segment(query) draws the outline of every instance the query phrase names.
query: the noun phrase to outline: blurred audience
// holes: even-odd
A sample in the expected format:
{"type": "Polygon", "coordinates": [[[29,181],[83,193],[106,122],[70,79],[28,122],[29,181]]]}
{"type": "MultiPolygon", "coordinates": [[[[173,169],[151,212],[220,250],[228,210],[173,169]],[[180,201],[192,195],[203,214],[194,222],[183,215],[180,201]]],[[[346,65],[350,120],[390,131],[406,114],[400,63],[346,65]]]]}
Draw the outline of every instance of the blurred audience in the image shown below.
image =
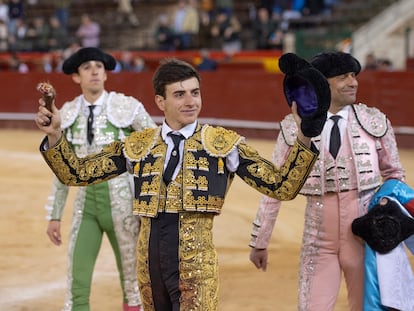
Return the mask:
{"type": "Polygon", "coordinates": [[[218,65],[217,61],[211,58],[210,56],[210,52],[206,49],[202,49],[200,52],[200,61],[196,66],[196,68],[200,71],[214,71],[217,69],[218,65]]]}
{"type": "Polygon", "coordinates": [[[60,25],[67,30],[68,30],[69,16],[70,16],[69,9],[71,2],[71,0],[53,0],[54,9],[54,13],[55,17],[59,20],[60,25]]]}
{"type": "MultiPolygon", "coordinates": [[[[209,50],[222,50],[229,60],[236,53],[242,51],[245,43],[245,48],[284,50],[288,38],[286,34],[290,30],[290,21],[306,15],[319,14],[327,14],[340,0],[271,0],[251,1],[245,8],[248,15],[248,21],[240,22],[238,13],[234,7],[235,2],[231,0],[176,0],[175,6],[168,8],[158,16],[156,25],[152,25],[152,39],[145,38],[149,43],[144,48],[162,51],[199,50],[202,60],[199,70],[214,69],[218,66],[209,57],[209,50]],[[249,27],[249,31],[253,33],[249,42],[242,42],[243,27],[249,27]]],[[[71,33],[68,28],[71,0],[53,0],[54,10],[47,16],[36,16],[30,15],[30,19],[26,18],[24,4],[30,5],[30,9],[35,7],[40,1],[16,0],[0,0],[0,51],[23,52],[29,51],[50,52],[53,57],[55,71],[68,56],[81,47],[100,47],[100,36],[103,35],[101,25],[87,13],[81,15],[78,27],[71,33]]],[[[112,22],[113,25],[127,21],[131,26],[138,26],[140,22],[133,8],[134,0],[113,0],[117,5],[117,14],[112,22]]],[[[134,58],[129,50],[124,52],[119,62],[119,71],[133,71],[138,72],[146,70],[145,62],[141,57],[134,58]]],[[[370,63],[367,54],[366,70],[393,70],[392,62],[388,60],[375,59],[370,63]]],[[[45,71],[50,70],[45,55],[45,71]]],[[[127,49],[136,49],[135,45],[127,49]]],[[[38,59],[38,65],[44,61],[38,59]]]]}
{"type": "Polygon", "coordinates": [[[233,0],[216,0],[214,1],[215,9],[216,13],[222,13],[226,14],[229,18],[232,16],[233,16],[234,10],[234,5],[233,0]]]}
{"type": "Polygon", "coordinates": [[[218,47],[214,45],[214,42],[211,30],[212,25],[211,20],[211,15],[206,11],[201,11],[200,13],[199,26],[199,30],[197,38],[197,42],[196,47],[199,48],[210,48],[214,49],[218,47]]]}
{"type": "Polygon", "coordinates": [[[370,52],[365,57],[364,71],[365,70],[376,70],[377,68],[377,61],[375,56],[374,53],[370,52]]]}
{"type": "Polygon", "coordinates": [[[32,48],[31,43],[27,35],[28,29],[28,27],[23,18],[19,18],[15,20],[14,28],[14,31],[12,32],[9,31],[9,47],[11,51],[31,51],[32,48]]]}
{"type": "Polygon", "coordinates": [[[18,21],[24,20],[25,16],[24,5],[23,0],[9,0],[8,3],[8,19],[9,33],[16,33],[16,30],[18,21]]]}
{"type": "Polygon", "coordinates": [[[99,47],[100,43],[100,33],[101,29],[99,24],[95,21],[93,21],[90,15],[85,13],[81,17],[81,22],[76,32],[76,36],[80,39],[81,45],[83,47],[99,47]]]}
{"type": "Polygon", "coordinates": [[[280,28],[276,28],[270,35],[268,41],[268,48],[271,49],[277,50],[284,51],[284,48],[285,34],[280,28]]]}
{"type": "Polygon", "coordinates": [[[173,29],[175,35],[177,40],[179,50],[186,50],[190,49],[194,47],[194,40],[198,34],[199,28],[199,17],[197,7],[197,0],[178,0],[177,5],[172,15],[173,29]]]}
{"type": "Polygon", "coordinates": [[[140,23],[138,18],[135,13],[132,5],[131,0],[115,0],[118,2],[117,13],[117,17],[116,22],[118,25],[124,23],[125,19],[133,26],[139,26],[140,23]]]}
{"type": "Polygon", "coordinates": [[[133,58],[130,71],[133,72],[142,72],[147,71],[147,67],[145,61],[141,56],[137,55],[133,58]]]}
{"type": "Polygon", "coordinates": [[[5,0],[0,0],[0,21],[4,21],[2,22],[7,26],[8,26],[9,18],[9,7],[5,0]]]}
{"type": "Polygon", "coordinates": [[[69,40],[68,39],[68,33],[65,27],[61,24],[59,19],[55,16],[51,16],[49,20],[50,34],[48,40],[49,50],[52,51],[62,50],[66,48],[68,45],[69,40]]]}
{"type": "Polygon", "coordinates": [[[253,30],[255,35],[256,41],[256,49],[271,49],[270,43],[270,39],[272,35],[274,35],[275,31],[277,28],[277,24],[270,18],[268,8],[262,7],[257,10],[257,16],[253,23],[253,30]]]}
{"type": "Polygon", "coordinates": [[[29,68],[27,64],[20,60],[20,59],[16,53],[11,53],[8,60],[8,65],[9,71],[21,73],[27,73],[29,72],[29,68]]]}
{"type": "Polygon", "coordinates": [[[176,50],[177,45],[173,29],[170,27],[170,23],[169,16],[166,14],[161,14],[158,18],[158,23],[155,29],[155,33],[154,34],[156,45],[158,50],[163,51],[172,51],[176,50]]]}
{"type": "Polygon", "coordinates": [[[239,21],[235,15],[228,16],[223,10],[217,14],[211,30],[212,34],[213,40],[217,40],[221,46],[222,51],[223,51],[230,57],[235,53],[242,50],[242,45],[240,35],[241,29],[241,25],[239,21]]]}
{"type": "Polygon", "coordinates": [[[380,71],[392,71],[394,70],[392,61],[388,59],[384,58],[382,58],[377,60],[377,70],[380,71]]]}
{"type": "Polygon", "coordinates": [[[4,20],[0,19],[0,52],[8,51],[9,47],[9,38],[8,27],[4,20]]]}
{"type": "Polygon", "coordinates": [[[45,52],[49,51],[49,45],[50,29],[49,25],[45,21],[43,17],[38,16],[33,19],[31,24],[27,30],[27,37],[30,42],[31,50],[38,52],[45,52]]]}

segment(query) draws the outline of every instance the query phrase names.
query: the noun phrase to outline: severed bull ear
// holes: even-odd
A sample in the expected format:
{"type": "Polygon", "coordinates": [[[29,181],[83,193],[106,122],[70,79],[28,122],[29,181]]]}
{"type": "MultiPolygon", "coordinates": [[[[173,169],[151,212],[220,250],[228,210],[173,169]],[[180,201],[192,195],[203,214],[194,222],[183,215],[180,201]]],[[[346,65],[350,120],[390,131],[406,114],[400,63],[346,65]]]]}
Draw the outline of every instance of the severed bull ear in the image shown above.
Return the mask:
{"type": "Polygon", "coordinates": [[[46,107],[50,112],[51,110],[51,106],[56,96],[56,92],[53,86],[48,82],[41,82],[37,85],[37,89],[42,95],[43,100],[45,101],[46,107]]]}

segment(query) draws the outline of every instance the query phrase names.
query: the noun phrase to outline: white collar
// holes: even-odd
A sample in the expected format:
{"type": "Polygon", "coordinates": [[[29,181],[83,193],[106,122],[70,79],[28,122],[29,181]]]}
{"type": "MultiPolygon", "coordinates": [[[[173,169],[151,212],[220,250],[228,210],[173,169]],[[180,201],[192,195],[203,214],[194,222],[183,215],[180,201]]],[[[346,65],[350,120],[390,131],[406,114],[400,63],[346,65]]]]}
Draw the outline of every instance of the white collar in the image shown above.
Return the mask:
{"type": "Polygon", "coordinates": [[[104,90],[99,98],[93,103],[88,102],[85,98],[83,94],[82,97],[82,99],[86,106],[94,105],[97,106],[102,106],[106,97],[108,93],[104,90]]]}
{"type": "Polygon", "coordinates": [[[193,135],[196,129],[197,125],[197,121],[194,122],[185,126],[179,130],[177,131],[173,130],[166,124],[165,119],[162,125],[161,134],[161,135],[164,141],[165,141],[167,134],[171,132],[178,133],[179,133],[185,137],[186,139],[193,135]]]}
{"type": "MultiPolygon", "coordinates": [[[[348,105],[344,107],[334,115],[338,115],[340,116],[345,120],[349,119],[348,118],[349,111],[350,107],[350,105],[348,105]]],[[[335,114],[332,114],[332,113],[328,111],[327,114],[327,119],[331,119],[329,118],[335,114]]]]}

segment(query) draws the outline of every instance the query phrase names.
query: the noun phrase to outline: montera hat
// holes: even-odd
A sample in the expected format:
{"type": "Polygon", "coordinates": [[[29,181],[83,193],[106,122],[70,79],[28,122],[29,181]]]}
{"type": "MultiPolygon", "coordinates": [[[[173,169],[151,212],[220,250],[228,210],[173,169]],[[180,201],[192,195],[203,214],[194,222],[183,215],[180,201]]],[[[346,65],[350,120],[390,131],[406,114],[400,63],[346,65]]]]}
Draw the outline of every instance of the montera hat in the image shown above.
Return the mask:
{"type": "Polygon", "coordinates": [[[320,134],[326,119],[327,112],[330,106],[331,96],[329,84],[324,76],[308,62],[293,53],[287,53],[282,55],[279,61],[279,68],[285,75],[283,82],[283,86],[284,94],[289,106],[291,106],[293,101],[297,102],[298,113],[302,119],[301,129],[304,135],[308,137],[314,137],[320,134]]]}
{"type": "Polygon", "coordinates": [[[110,55],[104,52],[98,48],[92,47],[88,47],[86,48],[82,48],[73,54],[67,59],[63,62],[62,69],[65,74],[70,74],[77,73],[79,66],[84,63],[88,61],[99,61],[103,63],[106,70],[112,70],[116,67],[116,62],[114,58],[110,55]]]}
{"type": "Polygon", "coordinates": [[[355,219],[352,223],[352,232],[366,241],[367,244],[375,251],[381,254],[385,254],[389,252],[414,233],[414,219],[405,214],[401,209],[400,204],[389,197],[386,205],[377,204],[372,207],[367,214],[355,219]]]}
{"type": "Polygon", "coordinates": [[[340,52],[324,52],[316,55],[310,60],[311,65],[321,72],[326,78],[329,78],[341,75],[346,73],[353,72],[357,75],[361,72],[361,66],[358,60],[348,53],[340,52]]]}

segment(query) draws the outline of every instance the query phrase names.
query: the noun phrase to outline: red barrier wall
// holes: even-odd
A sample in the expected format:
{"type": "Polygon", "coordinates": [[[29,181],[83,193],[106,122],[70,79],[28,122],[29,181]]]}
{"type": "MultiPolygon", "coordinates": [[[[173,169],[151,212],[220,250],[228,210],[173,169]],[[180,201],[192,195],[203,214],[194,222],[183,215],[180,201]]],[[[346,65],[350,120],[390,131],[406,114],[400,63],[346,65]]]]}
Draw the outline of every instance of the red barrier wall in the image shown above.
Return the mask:
{"type": "MultiPolygon", "coordinates": [[[[202,91],[204,108],[201,117],[207,117],[264,121],[277,121],[289,111],[283,97],[281,86],[282,75],[248,70],[239,72],[232,70],[220,72],[208,72],[202,73],[202,91]]],[[[37,111],[37,100],[40,94],[36,90],[37,83],[41,81],[48,81],[54,85],[57,91],[57,107],[65,101],[71,99],[80,93],[78,85],[73,83],[70,76],[55,73],[51,74],[33,73],[29,74],[9,73],[1,73],[2,97],[0,107],[0,112],[17,112],[32,113],[37,111]]],[[[152,72],[130,73],[110,74],[106,86],[107,90],[115,90],[135,97],[141,100],[151,114],[161,115],[154,103],[154,95],[151,82],[152,72]]]]}
{"type": "MultiPolygon", "coordinates": [[[[203,109],[200,117],[209,118],[244,120],[276,122],[281,120],[284,115],[290,112],[284,98],[282,87],[283,75],[275,73],[268,73],[261,70],[222,69],[215,72],[202,72],[202,81],[203,109]]],[[[414,97],[414,72],[363,72],[358,76],[359,84],[358,101],[364,102],[371,106],[375,106],[385,112],[396,127],[414,127],[414,105],[412,101],[414,97]]],[[[72,82],[70,77],[62,74],[55,73],[51,74],[37,73],[24,74],[4,72],[0,73],[1,97],[0,112],[27,113],[35,113],[37,109],[37,100],[39,96],[36,90],[37,83],[46,80],[51,82],[57,90],[57,106],[79,94],[79,87],[72,82]]],[[[110,73],[107,85],[107,90],[116,90],[137,97],[143,102],[150,114],[157,116],[161,115],[154,103],[154,96],[151,83],[152,71],[142,73],[110,73]]],[[[413,142],[413,134],[403,137],[404,141],[413,142]]],[[[275,135],[272,130],[271,137],[275,135]]]]}

